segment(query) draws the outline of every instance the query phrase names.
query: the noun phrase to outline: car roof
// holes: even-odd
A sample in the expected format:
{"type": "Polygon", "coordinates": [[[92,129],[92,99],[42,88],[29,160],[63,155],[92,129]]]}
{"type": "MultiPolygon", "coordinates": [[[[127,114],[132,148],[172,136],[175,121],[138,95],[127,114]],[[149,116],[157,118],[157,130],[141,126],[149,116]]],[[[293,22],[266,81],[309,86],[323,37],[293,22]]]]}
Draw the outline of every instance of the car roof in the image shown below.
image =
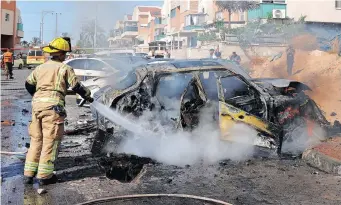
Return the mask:
{"type": "Polygon", "coordinates": [[[246,71],[234,64],[233,63],[229,64],[224,63],[224,64],[217,62],[219,61],[211,60],[170,60],[170,61],[162,63],[163,64],[149,64],[141,66],[139,68],[143,67],[147,69],[147,71],[154,71],[158,73],[177,72],[189,72],[198,70],[214,70],[218,69],[227,70],[231,72],[232,73],[239,74],[243,76],[248,79],[250,79],[251,78],[246,71]]]}

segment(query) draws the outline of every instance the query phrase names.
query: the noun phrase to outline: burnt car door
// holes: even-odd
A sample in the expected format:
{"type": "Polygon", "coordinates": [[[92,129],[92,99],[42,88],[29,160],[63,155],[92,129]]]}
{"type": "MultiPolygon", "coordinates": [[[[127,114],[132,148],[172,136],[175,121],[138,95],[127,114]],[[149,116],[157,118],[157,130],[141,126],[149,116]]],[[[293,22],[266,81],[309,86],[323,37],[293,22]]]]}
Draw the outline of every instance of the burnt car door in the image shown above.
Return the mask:
{"type": "Polygon", "coordinates": [[[265,112],[266,106],[263,102],[262,97],[254,87],[250,84],[240,75],[231,75],[227,76],[218,77],[217,82],[219,105],[219,125],[221,133],[221,138],[224,140],[235,141],[229,132],[233,126],[239,123],[245,124],[257,130],[262,140],[252,143],[264,147],[273,148],[277,147],[279,141],[275,131],[276,127],[265,119],[263,113],[265,112]]]}
{"type": "Polygon", "coordinates": [[[191,130],[195,128],[199,123],[199,117],[200,111],[205,105],[207,101],[207,98],[201,85],[200,82],[199,78],[197,74],[193,74],[193,77],[188,84],[181,97],[180,112],[180,120],[178,126],[179,127],[181,127],[186,130],[191,130]]]}
{"type": "Polygon", "coordinates": [[[161,76],[157,81],[154,96],[158,103],[156,103],[156,110],[159,110],[158,115],[159,121],[160,119],[161,124],[166,124],[171,125],[176,129],[180,120],[180,112],[181,102],[183,98],[183,94],[186,89],[193,78],[193,74],[189,73],[171,73],[161,76]]]}

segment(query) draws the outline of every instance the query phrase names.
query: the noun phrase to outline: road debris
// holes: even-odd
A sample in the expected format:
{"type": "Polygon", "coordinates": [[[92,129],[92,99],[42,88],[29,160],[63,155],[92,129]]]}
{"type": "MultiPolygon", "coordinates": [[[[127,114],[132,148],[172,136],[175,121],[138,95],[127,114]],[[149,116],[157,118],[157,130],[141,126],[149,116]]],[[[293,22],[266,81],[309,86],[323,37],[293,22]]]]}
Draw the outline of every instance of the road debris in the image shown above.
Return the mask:
{"type": "Polygon", "coordinates": [[[37,191],[38,194],[41,195],[47,193],[46,189],[40,188],[38,188],[37,191]]]}
{"type": "Polygon", "coordinates": [[[15,120],[2,120],[1,123],[2,126],[15,126],[15,120]]]}

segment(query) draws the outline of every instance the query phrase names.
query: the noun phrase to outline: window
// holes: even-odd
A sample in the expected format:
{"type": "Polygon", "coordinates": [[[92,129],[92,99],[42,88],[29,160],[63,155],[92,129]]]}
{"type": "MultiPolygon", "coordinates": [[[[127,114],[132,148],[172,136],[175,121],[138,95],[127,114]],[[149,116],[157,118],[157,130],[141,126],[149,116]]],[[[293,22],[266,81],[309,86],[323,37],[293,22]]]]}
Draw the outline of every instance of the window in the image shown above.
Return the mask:
{"type": "MultiPolygon", "coordinates": [[[[156,97],[160,103],[162,105],[166,108],[170,109],[175,105],[179,105],[181,96],[188,85],[193,76],[192,74],[181,74],[178,73],[163,77],[159,80],[156,91],[156,97]]],[[[180,106],[175,106],[174,109],[178,108],[180,106]]]]}
{"type": "Polygon", "coordinates": [[[171,12],[170,17],[173,18],[176,16],[176,8],[172,9],[171,12]]]}
{"type": "Polygon", "coordinates": [[[335,0],[335,8],[337,9],[341,9],[341,0],[335,0]]]}
{"type": "Polygon", "coordinates": [[[215,17],[217,21],[218,20],[223,20],[224,19],[223,16],[223,12],[221,11],[219,12],[217,12],[215,17]]]}
{"type": "Polygon", "coordinates": [[[89,59],[85,61],[85,66],[83,67],[87,70],[96,70],[100,71],[104,70],[107,66],[102,62],[97,60],[89,59]]]}
{"type": "Polygon", "coordinates": [[[85,69],[84,64],[84,60],[80,59],[77,59],[70,61],[66,64],[72,67],[74,69],[85,69]]]}
{"type": "Polygon", "coordinates": [[[240,19],[238,20],[242,21],[245,21],[245,13],[244,12],[240,12],[240,19]]]}
{"type": "Polygon", "coordinates": [[[6,13],[5,16],[5,21],[10,21],[10,14],[6,13]]]}
{"type": "Polygon", "coordinates": [[[28,57],[29,56],[35,56],[35,52],[36,51],[33,50],[29,51],[28,57]]]}

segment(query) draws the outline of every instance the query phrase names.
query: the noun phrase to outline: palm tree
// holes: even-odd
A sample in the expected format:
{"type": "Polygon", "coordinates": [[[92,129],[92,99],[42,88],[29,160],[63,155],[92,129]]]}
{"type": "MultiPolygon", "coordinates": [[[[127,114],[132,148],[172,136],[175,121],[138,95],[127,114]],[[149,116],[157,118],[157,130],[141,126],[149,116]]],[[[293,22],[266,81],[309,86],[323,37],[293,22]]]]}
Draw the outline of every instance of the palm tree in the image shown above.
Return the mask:
{"type": "Polygon", "coordinates": [[[25,39],[24,41],[22,41],[21,40],[20,45],[26,48],[29,47],[29,41],[28,43],[25,39]]]}
{"type": "Polygon", "coordinates": [[[37,37],[33,37],[30,43],[30,45],[35,46],[39,46],[37,45],[41,44],[41,40],[37,37]]]}
{"type": "Polygon", "coordinates": [[[231,16],[233,12],[244,12],[246,11],[255,9],[259,7],[259,5],[257,1],[233,1],[221,0],[217,0],[216,3],[217,7],[221,10],[223,11],[227,11],[229,16],[229,31],[231,28],[231,16]]]}
{"type": "MultiPolygon", "coordinates": [[[[82,26],[81,31],[80,40],[81,40],[83,45],[82,46],[90,47],[95,46],[95,24],[96,26],[95,20],[92,20],[87,22],[82,26]]],[[[97,42],[98,42],[97,45],[103,44],[99,42],[103,41],[103,36],[105,36],[104,31],[103,27],[102,29],[97,23],[96,43],[97,42]]]]}

